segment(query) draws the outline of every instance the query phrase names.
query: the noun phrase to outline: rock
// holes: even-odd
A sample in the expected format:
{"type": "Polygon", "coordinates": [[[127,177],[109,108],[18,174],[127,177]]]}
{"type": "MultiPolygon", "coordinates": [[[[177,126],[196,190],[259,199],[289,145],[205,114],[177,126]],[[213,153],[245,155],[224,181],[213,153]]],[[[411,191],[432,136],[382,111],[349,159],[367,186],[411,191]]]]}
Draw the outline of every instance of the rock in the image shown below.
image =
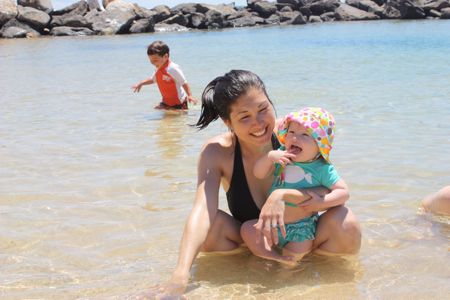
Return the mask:
{"type": "Polygon", "coordinates": [[[89,8],[87,2],[83,1],[85,0],[81,0],[77,2],[64,8],[59,10],[53,11],[52,16],[59,15],[69,14],[69,13],[73,14],[84,15],[88,12],[89,8]]]}
{"type": "Polygon", "coordinates": [[[0,28],[11,19],[15,18],[17,16],[18,12],[17,5],[12,1],[14,0],[0,0],[0,28]]]}
{"type": "Polygon", "coordinates": [[[16,19],[11,19],[5,24],[4,24],[0,31],[0,35],[4,37],[24,37],[21,32],[17,28],[27,31],[25,37],[36,37],[40,36],[40,33],[31,27],[27,24],[21,22],[16,19]],[[16,34],[19,36],[5,36],[5,32],[7,35],[16,34]],[[16,27],[10,30],[7,28],[11,28],[12,27],[16,27]]]}
{"type": "Polygon", "coordinates": [[[450,8],[445,8],[440,11],[441,15],[441,19],[450,19],[450,8]]]}
{"type": "Polygon", "coordinates": [[[325,22],[330,22],[335,20],[336,19],[335,17],[335,13],[333,12],[329,12],[325,13],[321,15],[320,16],[321,19],[325,22]]]}
{"type": "Polygon", "coordinates": [[[54,27],[50,32],[50,35],[55,36],[84,36],[93,35],[94,33],[93,31],[87,28],[81,27],[73,27],[62,26],[58,27],[54,27]]]}
{"type": "Polygon", "coordinates": [[[204,14],[200,13],[191,13],[189,17],[189,23],[190,27],[200,29],[206,28],[205,24],[206,18],[204,14]]]}
{"type": "Polygon", "coordinates": [[[169,8],[167,6],[163,5],[158,5],[160,6],[157,6],[152,9],[156,14],[154,18],[155,18],[155,24],[161,22],[171,16],[171,12],[169,8]]]}
{"type": "Polygon", "coordinates": [[[368,20],[376,20],[381,18],[373,13],[371,13],[367,12],[354,7],[347,4],[342,4],[336,9],[335,14],[335,19],[341,21],[347,21],[368,20]]]}
{"type": "Polygon", "coordinates": [[[281,23],[280,18],[280,16],[276,14],[272,14],[270,17],[264,20],[266,24],[274,25],[279,24],[281,23]]]}
{"type": "Polygon", "coordinates": [[[155,32],[174,32],[189,31],[189,28],[176,24],[168,24],[160,23],[155,25],[155,32]]]}
{"type": "Polygon", "coordinates": [[[315,15],[320,15],[327,12],[334,12],[341,4],[342,3],[338,0],[319,0],[308,4],[304,6],[308,8],[309,8],[312,14],[315,15]]]}
{"type": "Polygon", "coordinates": [[[315,16],[313,15],[309,17],[309,22],[312,23],[321,23],[323,22],[321,18],[319,17],[321,16],[315,16]]]}
{"type": "Polygon", "coordinates": [[[256,21],[249,13],[248,15],[242,16],[242,17],[229,20],[230,26],[233,27],[243,27],[254,26],[256,25],[256,21]]]}
{"type": "Polygon", "coordinates": [[[291,24],[294,19],[301,13],[297,11],[294,12],[292,11],[290,12],[278,12],[279,20],[281,23],[291,24]]]}
{"type": "Polygon", "coordinates": [[[295,20],[292,20],[291,24],[294,25],[303,25],[307,23],[306,18],[300,13],[293,19],[295,20]]]}
{"type": "Polygon", "coordinates": [[[421,6],[420,0],[387,0],[384,9],[383,16],[387,18],[397,18],[404,19],[423,19],[426,15],[423,8],[421,6]]]}
{"type": "Polygon", "coordinates": [[[116,0],[110,3],[105,10],[101,12],[95,11],[91,11],[84,16],[88,22],[92,24],[92,28],[95,33],[104,35],[115,34],[120,34],[127,33],[136,17],[136,14],[134,10],[134,5],[125,2],[120,0],[116,0]]]}
{"type": "Polygon", "coordinates": [[[154,25],[154,24],[151,19],[142,19],[135,21],[130,28],[129,32],[132,33],[140,33],[155,32],[154,25]]]}
{"type": "Polygon", "coordinates": [[[275,4],[265,1],[259,1],[261,2],[256,2],[254,5],[253,10],[257,12],[261,17],[266,18],[270,17],[273,14],[277,11],[275,4]]]}
{"type": "Polygon", "coordinates": [[[92,23],[88,22],[88,20],[84,17],[79,15],[73,14],[66,14],[62,16],[54,16],[52,19],[51,24],[50,22],[51,27],[56,27],[60,26],[67,27],[72,27],[76,28],[79,27],[83,27],[92,29],[92,23]]]}
{"type": "Polygon", "coordinates": [[[195,13],[197,12],[197,4],[195,3],[187,3],[183,4],[180,4],[175,6],[171,9],[171,13],[174,14],[182,13],[183,15],[195,13]]]}
{"type": "Polygon", "coordinates": [[[434,18],[441,18],[442,15],[439,11],[432,9],[428,12],[430,14],[428,15],[434,18]]]}
{"type": "Polygon", "coordinates": [[[53,8],[51,0],[18,0],[17,3],[19,5],[25,7],[31,7],[45,12],[48,14],[50,14],[53,10],[53,8]]]}
{"type": "Polygon", "coordinates": [[[4,38],[25,38],[27,35],[27,30],[23,29],[19,27],[12,26],[5,29],[4,31],[0,32],[0,36],[1,36],[4,38]]]}
{"type": "Polygon", "coordinates": [[[187,26],[189,22],[189,19],[184,15],[180,13],[178,13],[178,14],[168,18],[162,22],[169,24],[178,24],[183,26],[187,26]]]}
{"type": "Polygon", "coordinates": [[[44,12],[31,7],[26,7],[18,6],[18,11],[17,20],[24,22],[28,24],[32,27],[38,31],[43,31],[43,30],[49,23],[51,19],[49,15],[48,14],[44,12]]]}
{"type": "Polygon", "coordinates": [[[352,6],[365,11],[374,13],[377,15],[381,16],[383,13],[384,9],[374,2],[370,0],[346,0],[346,3],[352,6]]]}
{"type": "Polygon", "coordinates": [[[98,0],[87,0],[88,10],[91,11],[95,10],[100,11],[103,9],[101,8],[99,3],[98,0]]]}
{"type": "Polygon", "coordinates": [[[450,1],[446,0],[436,0],[438,1],[433,1],[423,5],[423,9],[426,11],[434,10],[439,11],[445,8],[446,8],[450,7],[450,1]]]}

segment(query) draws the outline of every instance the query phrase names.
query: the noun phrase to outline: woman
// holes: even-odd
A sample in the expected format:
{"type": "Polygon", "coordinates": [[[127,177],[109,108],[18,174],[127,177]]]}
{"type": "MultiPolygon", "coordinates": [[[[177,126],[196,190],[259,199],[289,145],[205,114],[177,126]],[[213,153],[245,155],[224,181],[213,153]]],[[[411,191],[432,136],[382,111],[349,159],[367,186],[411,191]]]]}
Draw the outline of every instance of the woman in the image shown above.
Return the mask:
{"type": "MultiPolygon", "coordinates": [[[[258,76],[251,72],[240,70],[233,70],[223,76],[218,77],[208,84],[202,95],[202,111],[196,126],[201,130],[220,117],[230,131],[208,140],[201,151],[198,167],[198,182],[195,202],[184,229],[177,266],[169,283],[159,286],[159,295],[171,295],[183,293],[189,278],[189,271],[199,251],[228,251],[238,248],[242,242],[240,229],[241,223],[251,219],[259,219],[257,227],[267,238],[270,244],[278,241],[276,226],[283,226],[284,199],[291,197],[298,199],[310,199],[309,194],[294,190],[278,190],[266,198],[273,178],[257,179],[252,172],[255,162],[269,151],[278,148],[279,144],[274,135],[276,120],[273,105],[266,92],[264,84],[258,76]],[[226,192],[230,215],[218,209],[219,190],[221,184],[226,192]]],[[[318,252],[324,254],[353,254],[359,251],[361,238],[359,224],[350,209],[342,206],[330,208],[324,201],[310,201],[308,208],[312,212],[327,210],[319,219],[316,238],[313,248],[318,252]]],[[[254,238],[262,240],[262,235],[254,238]]]]}

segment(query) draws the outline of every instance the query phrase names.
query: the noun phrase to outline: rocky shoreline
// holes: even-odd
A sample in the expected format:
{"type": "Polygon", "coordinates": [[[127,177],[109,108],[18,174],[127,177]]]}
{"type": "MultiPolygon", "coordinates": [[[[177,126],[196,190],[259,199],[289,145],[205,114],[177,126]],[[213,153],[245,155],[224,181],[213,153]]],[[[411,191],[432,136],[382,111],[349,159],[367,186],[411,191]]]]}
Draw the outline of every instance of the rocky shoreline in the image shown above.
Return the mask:
{"type": "Polygon", "coordinates": [[[185,31],[193,29],[201,30],[268,25],[301,25],[309,23],[341,21],[375,20],[386,19],[450,19],[450,0],[346,0],[342,2],[338,0],[278,0],[274,1],[254,0],[247,0],[247,7],[237,7],[233,4],[212,5],[197,3],[191,3],[181,4],[171,8],[162,5],[149,9],[121,0],[105,0],[101,3],[96,0],[82,0],[59,10],[54,10],[50,0],[16,0],[0,0],[0,38],[28,38],[44,36],[74,36],[128,34],[139,33],[173,31],[185,31]]]}

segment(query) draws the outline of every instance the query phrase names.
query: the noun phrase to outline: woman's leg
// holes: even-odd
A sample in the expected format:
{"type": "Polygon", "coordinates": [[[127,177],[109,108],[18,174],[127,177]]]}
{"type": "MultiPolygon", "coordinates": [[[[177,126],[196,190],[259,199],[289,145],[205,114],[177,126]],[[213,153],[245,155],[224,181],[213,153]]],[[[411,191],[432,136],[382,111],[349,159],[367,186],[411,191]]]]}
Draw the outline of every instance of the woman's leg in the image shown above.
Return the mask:
{"type": "Polygon", "coordinates": [[[339,255],[354,254],[358,253],[361,245],[361,229],[358,221],[352,211],[348,208],[344,206],[338,206],[328,210],[320,216],[317,227],[316,234],[316,238],[314,241],[313,248],[315,253],[327,255],[339,255]]]}
{"type": "Polygon", "coordinates": [[[238,248],[243,241],[240,235],[240,222],[238,221],[228,214],[220,210],[218,210],[217,214],[211,227],[208,233],[206,240],[202,246],[201,251],[205,252],[226,251],[230,251],[238,248]]]}

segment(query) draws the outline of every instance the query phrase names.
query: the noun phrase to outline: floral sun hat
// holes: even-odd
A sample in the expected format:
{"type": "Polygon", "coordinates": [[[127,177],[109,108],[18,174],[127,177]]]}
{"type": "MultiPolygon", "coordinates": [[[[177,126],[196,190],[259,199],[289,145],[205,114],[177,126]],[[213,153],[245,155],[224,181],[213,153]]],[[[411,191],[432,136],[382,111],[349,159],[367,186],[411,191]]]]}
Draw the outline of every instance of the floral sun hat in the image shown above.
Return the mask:
{"type": "Polygon", "coordinates": [[[283,119],[279,126],[277,135],[280,143],[284,145],[288,127],[290,122],[296,122],[305,127],[310,135],[315,139],[322,157],[329,163],[331,163],[329,156],[331,150],[334,137],[335,125],[335,121],[333,115],[329,112],[322,108],[316,107],[306,107],[299,111],[291,112],[283,119]]]}

